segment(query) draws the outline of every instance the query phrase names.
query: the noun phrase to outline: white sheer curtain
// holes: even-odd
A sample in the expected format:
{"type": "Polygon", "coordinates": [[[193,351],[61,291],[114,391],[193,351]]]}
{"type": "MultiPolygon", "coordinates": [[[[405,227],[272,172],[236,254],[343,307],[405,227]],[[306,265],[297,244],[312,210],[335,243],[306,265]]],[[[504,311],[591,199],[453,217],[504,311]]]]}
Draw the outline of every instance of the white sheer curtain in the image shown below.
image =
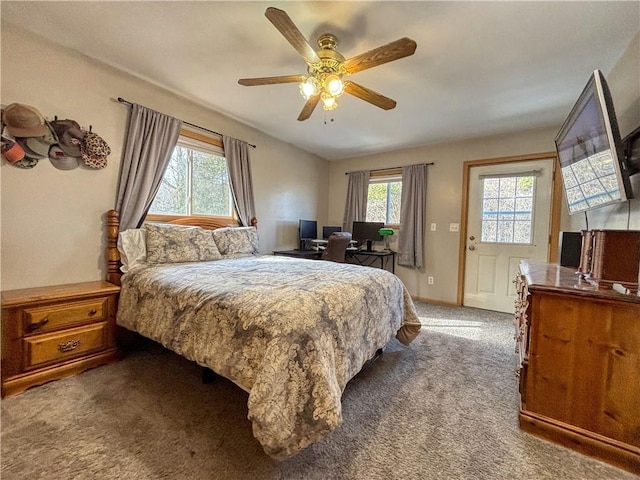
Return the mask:
{"type": "Polygon", "coordinates": [[[401,207],[401,228],[398,241],[398,265],[420,268],[424,266],[424,253],[426,194],[427,167],[424,163],[419,165],[411,165],[402,167],[402,184],[401,207]]]}
{"type": "Polygon", "coordinates": [[[347,193],[343,223],[343,231],[351,232],[354,221],[366,221],[368,190],[370,171],[364,171],[349,173],[347,193]]]}
{"type": "Polygon", "coordinates": [[[120,169],[116,209],[119,213],[121,231],[140,226],[157,192],[179,136],[183,121],[136,104],[132,104],[130,114],[122,161],[120,169]]]}
{"type": "Polygon", "coordinates": [[[251,226],[251,220],[256,216],[251,172],[249,161],[249,145],[247,142],[223,135],[223,145],[228,168],[234,205],[240,221],[240,224],[244,226],[251,226]]]}

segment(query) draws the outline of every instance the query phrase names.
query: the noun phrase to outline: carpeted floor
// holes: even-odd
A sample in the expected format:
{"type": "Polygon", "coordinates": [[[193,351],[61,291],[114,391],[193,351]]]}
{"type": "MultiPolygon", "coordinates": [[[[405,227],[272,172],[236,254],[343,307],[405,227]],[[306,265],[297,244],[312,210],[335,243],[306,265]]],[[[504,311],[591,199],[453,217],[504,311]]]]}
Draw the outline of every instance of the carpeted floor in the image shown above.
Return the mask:
{"type": "Polygon", "coordinates": [[[519,431],[517,420],[518,406],[512,316],[478,309],[440,307],[416,302],[425,329],[408,349],[393,339],[380,359],[369,365],[348,385],[343,397],[343,425],[320,442],[282,463],[267,457],[252,435],[246,409],[247,393],[222,378],[211,384],[201,384],[201,368],[155,345],[127,356],[122,361],[1,400],[1,476],[2,480],[35,479],[169,479],[173,480],[334,479],[372,480],[385,479],[528,479],[628,480],[638,477],[596,460],[519,431]]]}

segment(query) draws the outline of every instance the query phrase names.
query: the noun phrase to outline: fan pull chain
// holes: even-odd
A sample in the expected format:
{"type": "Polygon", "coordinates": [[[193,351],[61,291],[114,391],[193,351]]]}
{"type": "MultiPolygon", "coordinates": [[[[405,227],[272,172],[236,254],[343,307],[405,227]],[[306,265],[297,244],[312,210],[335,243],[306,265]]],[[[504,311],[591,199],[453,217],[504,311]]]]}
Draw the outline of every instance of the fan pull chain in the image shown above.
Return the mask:
{"type": "MultiPolygon", "coordinates": [[[[324,115],[324,124],[327,125],[327,113],[325,110],[324,115]]],[[[330,118],[329,122],[333,123],[334,122],[334,118],[332,118],[334,117],[330,118]]]]}

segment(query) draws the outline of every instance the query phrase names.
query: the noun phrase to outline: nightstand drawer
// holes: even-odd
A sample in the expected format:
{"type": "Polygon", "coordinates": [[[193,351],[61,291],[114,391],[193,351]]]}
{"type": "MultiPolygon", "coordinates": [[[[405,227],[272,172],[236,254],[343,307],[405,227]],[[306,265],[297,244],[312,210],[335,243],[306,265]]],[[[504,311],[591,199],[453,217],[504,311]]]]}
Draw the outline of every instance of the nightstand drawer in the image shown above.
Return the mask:
{"type": "Polygon", "coordinates": [[[101,322],[86,326],[65,330],[61,332],[32,336],[24,339],[24,361],[25,369],[30,369],[54,362],[58,362],[94,351],[99,351],[106,348],[107,332],[107,322],[101,322]]]}
{"type": "Polygon", "coordinates": [[[25,334],[48,332],[91,321],[97,321],[105,319],[107,308],[106,306],[108,298],[104,297],[85,301],[62,303],[42,307],[30,308],[24,309],[24,330],[25,334]]]}

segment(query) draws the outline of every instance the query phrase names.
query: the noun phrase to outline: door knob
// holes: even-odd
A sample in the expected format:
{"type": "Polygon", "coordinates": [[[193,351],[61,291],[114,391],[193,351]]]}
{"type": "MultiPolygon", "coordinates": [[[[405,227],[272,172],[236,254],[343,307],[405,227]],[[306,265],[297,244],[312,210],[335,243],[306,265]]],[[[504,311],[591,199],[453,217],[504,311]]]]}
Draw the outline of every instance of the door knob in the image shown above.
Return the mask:
{"type": "Polygon", "coordinates": [[[473,241],[474,239],[475,241],[475,235],[474,237],[473,235],[469,237],[469,240],[473,241]]]}
{"type": "Polygon", "coordinates": [[[468,247],[470,251],[474,251],[475,250],[475,246],[473,245],[471,245],[468,247]]]}

